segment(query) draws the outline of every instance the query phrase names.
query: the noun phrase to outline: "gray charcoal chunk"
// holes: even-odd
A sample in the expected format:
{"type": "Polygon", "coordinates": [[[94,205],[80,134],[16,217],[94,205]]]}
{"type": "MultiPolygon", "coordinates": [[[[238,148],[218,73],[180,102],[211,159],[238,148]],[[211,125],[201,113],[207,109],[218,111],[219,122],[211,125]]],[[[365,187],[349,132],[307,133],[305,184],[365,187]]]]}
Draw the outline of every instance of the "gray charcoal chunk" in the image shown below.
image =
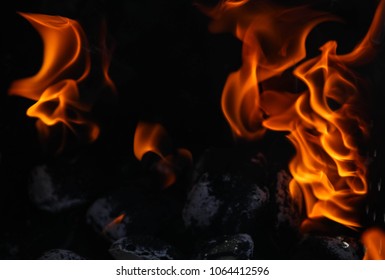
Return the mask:
{"type": "Polygon", "coordinates": [[[224,203],[213,193],[211,183],[209,180],[208,174],[204,174],[197,184],[195,185],[193,189],[189,194],[187,198],[188,202],[185,207],[183,213],[184,222],[187,227],[195,226],[200,228],[209,227],[212,223],[219,211],[220,206],[224,203]]]}
{"type": "Polygon", "coordinates": [[[336,237],[322,236],[313,236],[307,235],[300,241],[292,257],[292,259],[302,260],[306,259],[315,260],[362,260],[364,253],[364,248],[360,241],[354,238],[340,236],[336,237]]]}
{"type": "Polygon", "coordinates": [[[60,249],[53,249],[43,253],[43,255],[38,259],[41,260],[85,260],[85,258],[70,250],[60,249]]]}
{"type": "Polygon", "coordinates": [[[278,228],[286,226],[294,229],[298,229],[301,221],[300,222],[299,214],[298,210],[289,192],[289,184],[292,179],[289,173],[284,170],[277,173],[276,193],[275,194],[277,210],[277,219],[276,217],[275,227],[278,228]]]}
{"type": "Polygon", "coordinates": [[[262,187],[253,182],[245,179],[240,175],[228,173],[220,175],[211,175],[205,172],[195,184],[189,193],[182,213],[185,227],[195,232],[211,232],[217,235],[224,234],[234,234],[255,229],[258,223],[263,217],[263,213],[269,201],[269,192],[266,187],[262,187]]]}
{"type": "Polygon", "coordinates": [[[61,182],[56,182],[49,170],[48,166],[44,165],[36,166],[32,171],[30,175],[29,194],[30,200],[40,209],[50,212],[54,213],[74,207],[86,203],[88,200],[77,193],[70,192],[73,190],[71,189],[66,189],[66,186],[61,182]]]}
{"type": "Polygon", "coordinates": [[[254,248],[254,244],[253,240],[251,236],[247,234],[235,234],[237,235],[222,236],[211,239],[206,242],[202,243],[198,248],[197,259],[215,260],[224,259],[243,260],[252,259],[253,255],[254,248]]]}
{"type": "Polygon", "coordinates": [[[86,222],[93,227],[95,231],[110,241],[113,242],[128,235],[145,234],[155,234],[160,232],[168,227],[172,226],[172,222],[178,213],[173,202],[160,195],[154,196],[149,196],[145,191],[130,189],[122,189],[94,201],[87,211],[86,216],[86,222]]]}
{"type": "Polygon", "coordinates": [[[125,215],[123,219],[119,223],[113,221],[119,216],[117,210],[118,206],[116,205],[111,197],[101,198],[95,201],[88,210],[87,215],[87,222],[92,225],[97,232],[102,234],[113,240],[116,240],[125,236],[127,232],[127,225],[131,222],[129,217],[125,215]]]}
{"type": "Polygon", "coordinates": [[[109,250],[110,254],[116,259],[121,260],[134,260],[132,259],[141,260],[171,260],[179,258],[178,254],[175,248],[169,244],[159,239],[152,236],[131,236],[119,239],[112,244],[109,250]]]}

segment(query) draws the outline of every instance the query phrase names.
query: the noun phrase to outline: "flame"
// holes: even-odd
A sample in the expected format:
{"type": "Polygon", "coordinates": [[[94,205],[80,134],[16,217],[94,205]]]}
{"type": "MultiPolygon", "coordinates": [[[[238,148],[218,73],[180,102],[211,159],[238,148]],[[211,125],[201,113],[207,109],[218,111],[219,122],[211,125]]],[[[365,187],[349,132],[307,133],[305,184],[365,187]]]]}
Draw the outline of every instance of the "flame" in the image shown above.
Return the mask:
{"type": "Polygon", "coordinates": [[[111,65],[112,56],[111,52],[113,51],[108,48],[106,41],[107,41],[107,25],[105,21],[102,22],[101,35],[101,42],[100,42],[102,54],[102,71],[105,85],[108,87],[115,93],[117,92],[117,89],[115,84],[111,78],[109,73],[109,69],[111,65]]]}
{"type": "Polygon", "coordinates": [[[209,27],[212,32],[221,32],[230,29],[243,44],[242,54],[243,64],[239,70],[230,74],[225,85],[222,96],[222,110],[236,137],[252,140],[262,137],[266,129],[262,125],[264,118],[264,113],[261,109],[261,95],[259,84],[273,77],[279,76],[285,71],[306,57],[305,41],[309,33],[316,25],[328,20],[337,20],[336,18],[325,13],[310,10],[305,7],[287,9],[262,2],[236,1],[225,1],[220,3],[220,8],[214,9],[214,20],[209,27]]]}
{"type": "Polygon", "coordinates": [[[191,154],[187,149],[178,148],[175,152],[167,133],[163,126],[159,124],[155,124],[143,122],[139,122],[137,126],[134,137],[134,155],[138,160],[142,160],[145,154],[149,152],[152,152],[156,154],[160,157],[160,161],[156,165],[157,172],[163,176],[163,187],[169,187],[175,183],[177,178],[177,170],[180,164],[180,160],[184,159],[191,163],[192,158],[191,154]]]}
{"type": "Polygon", "coordinates": [[[99,136],[99,129],[97,125],[86,118],[85,115],[90,112],[92,106],[79,94],[78,84],[86,78],[90,71],[90,60],[89,53],[84,51],[87,41],[84,33],[78,22],[64,17],[40,14],[18,13],[29,21],[38,32],[43,40],[44,48],[43,62],[39,71],[34,76],[14,81],[9,88],[9,94],[24,97],[36,101],[34,105],[28,109],[27,116],[39,118],[36,125],[42,136],[46,136],[49,131],[48,127],[61,124],[68,129],[75,132],[79,126],[86,130],[90,141],[94,141],[99,136]],[[78,78],[73,79],[74,75],[78,78]]]}
{"type": "Polygon", "coordinates": [[[109,223],[105,226],[102,232],[104,234],[108,231],[115,227],[117,225],[121,224],[126,216],[126,214],[122,213],[124,214],[121,214],[115,218],[109,223]]]}
{"type": "Polygon", "coordinates": [[[321,12],[314,11],[307,7],[285,8],[259,1],[241,1],[242,5],[228,5],[230,1],[221,2],[220,5],[227,5],[225,10],[220,6],[207,13],[214,18],[209,28],[213,32],[222,32],[231,30],[243,44],[242,55],[243,62],[241,68],[228,76],[222,95],[222,109],[227,120],[236,137],[251,140],[261,138],[266,130],[285,131],[289,132],[288,137],[296,149],[296,154],[288,166],[293,177],[289,187],[291,194],[306,215],[302,225],[302,231],[308,231],[323,220],[328,219],[348,227],[356,229],[361,226],[358,213],[358,206],[367,192],[366,169],[364,158],[360,154],[359,142],[368,138],[369,130],[362,106],[365,97],[360,91],[359,77],[349,68],[364,63],[374,56],[376,48],[376,39],[381,35],[385,13],[385,1],[383,0],[378,7],[373,21],[365,38],[348,54],[337,55],[337,42],[330,41],[320,48],[321,54],[314,58],[306,60],[306,38],[315,26],[325,21],[338,20],[334,17],[321,12]],[[300,93],[292,93],[276,89],[284,71],[289,70],[296,65],[292,75],[306,85],[307,89],[300,93]]]}
{"type": "Polygon", "coordinates": [[[385,260],[385,252],[384,248],[385,244],[385,231],[379,228],[370,228],[366,230],[365,231],[361,236],[361,240],[366,250],[364,257],[364,260],[385,260]]]}
{"type": "MultiPolygon", "coordinates": [[[[290,130],[288,137],[296,149],[296,153],[289,166],[293,179],[290,184],[290,190],[293,197],[298,201],[304,200],[308,219],[313,220],[321,218],[327,218],[349,227],[359,227],[360,223],[358,219],[356,206],[367,192],[366,171],[364,160],[361,156],[356,138],[359,132],[363,137],[368,134],[368,126],[360,115],[360,105],[363,100],[354,82],[354,76],[345,65],[344,61],[336,55],[337,43],[328,41],[321,49],[322,53],[319,57],[306,61],[294,70],[294,75],[304,82],[309,89],[299,95],[289,115],[281,116],[273,116],[264,121],[264,127],[275,130],[290,130]],[[330,108],[331,100],[339,105],[337,109],[330,108]]],[[[303,227],[306,228],[310,221],[304,221],[303,227]]]]}

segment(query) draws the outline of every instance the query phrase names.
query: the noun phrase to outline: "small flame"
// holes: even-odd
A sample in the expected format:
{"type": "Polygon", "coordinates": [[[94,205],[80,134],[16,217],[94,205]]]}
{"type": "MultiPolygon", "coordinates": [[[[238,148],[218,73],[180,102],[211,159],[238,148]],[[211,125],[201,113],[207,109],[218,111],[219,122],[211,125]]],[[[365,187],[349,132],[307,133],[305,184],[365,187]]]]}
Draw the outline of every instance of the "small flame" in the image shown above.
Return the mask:
{"type": "Polygon", "coordinates": [[[364,257],[364,260],[385,260],[385,232],[383,229],[377,228],[369,228],[362,234],[361,239],[364,246],[366,250],[364,257]]]}
{"type": "Polygon", "coordinates": [[[209,28],[213,32],[223,32],[231,30],[243,44],[242,56],[243,64],[239,70],[229,75],[222,96],[222,109],[227,120],[236,137],[251,140],[261,138],[267,129],[278,131],[289,131],[288,138],[296,148],[296,153],[289,166],[293,178],[290,184],[290,192],[299,205],[306,213],[307,219],[303,222],[302,230],[307,231],[325,218],[351,228],[361,227],[358,217],[358,205],[367,192],[366,176],[367,172],[364,159],[360,154],[359,141],[367,139],[369,133],[368,124],[363,113],[364,97],[359,89],[359,80],[350,67],[364,63],[373,56],[376,49],[375,40],[381,34],[385,15],[385,1],[381,0],[372,24],[366,36],[349,54],[337,55],[337,42],[330,41],[320,48],[321,54],[317,57],[303,61],[306,56],[305,42],[308,35],[315,26],[326,21],[338,21],[335,17],[324,13],[312,10],[307,7],[285,8],[259,1],[236,1],[242,5],[229,5],[235,1],[221,1],[219,6],[205,12],[214,18],[209,28]],[[292,75],[307,85],[307,90],[300,93],[292,93],[276,89],[282,74],[293,66],[297,66],[292,75]]]}
{"type": "Polygon", "coordinates": [[[149,152],[155,153],[160,157],[160,161],[156,165],[157,172],[163,177],[163,187],[167,188],[174,184],[177,178],[177,170],[179,167],[181,159],[190,162],[193,160],[191,154],[188,150],[180,148],[175,152],[167,133],[163,126],[159,124],[155,124],[143,122],[140,122],[137,126],[134,137],[134,152],[135,156],[138,160],[142,160],[145,154],[149,152]]]}
{"type": "Polygon", "coordinates": [[[126,214],[122,213],[124,214],[121,214],[112,220],[110,223],[105,226],[103,230],[103,234],[104,234],[113,228],[117,225],[121,224],[126,216],[126,214]]]}
{"type": "Polygon", "coordinates": [[[111,64],[112,56],[112,50],[108,48],[106,41],[107,41],[107,25],[105,21],[102,22],[101,35],[101,42],[100,42],[102,54],[102,67],[104,82],[114,93],[118,92],[115,84],[111,78],[109,73],[109,69],[111,64]]]}
{"type": "Polygon", "coordinates": [[[86,78],[90,71],[90,60],[89,53],[84,51],[87,41],[84,33],[78,22],[64,17],[40,14],[18,13],[28,20],[39,33],[43,41],[44,47],[44,53],[42,66],[36,75],[15,81],[11,85],[9,91],[9,95],[16,95],[36,101],[34,105],[28,109],[27,116],[38,118],[37,127],[43,137],[46,137],[50,127],[59,124],[74,132],[80,126],[87,131],[87,135],[90,141],[94,141],[99,136],[99,129],[96,124],[88,120],[85,116],[91,109],[90,103],[83,99],[78,90],[78,84],[86,78]],[[71,78],[77,76],[76,80],[71,78]]]}
{"type": "Polygon", "coordinates": [[[167,133],[163,127],[159,124],[155,124],[140,122],[137,127],[135,132],[134,141],[134,152],[135,156],[138,160],[142,160],[143,156],[148,152],[152,152],[156,153],[159,157],[164,157],[162,150],[170,147],[167,147],[168,138],[167,133]]]}

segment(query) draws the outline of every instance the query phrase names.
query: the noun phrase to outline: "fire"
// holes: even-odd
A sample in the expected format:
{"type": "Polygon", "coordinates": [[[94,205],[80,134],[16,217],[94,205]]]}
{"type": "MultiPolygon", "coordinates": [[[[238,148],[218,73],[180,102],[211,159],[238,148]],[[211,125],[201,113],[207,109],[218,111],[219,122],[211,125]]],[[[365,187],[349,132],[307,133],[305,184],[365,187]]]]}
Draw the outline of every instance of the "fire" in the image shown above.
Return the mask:
{"type": "Polygon", "coordinates": [[[283,131],[288,132],[288,138],[296,149],[296,153],[289,166],[293,178],[290,184],[290,192],[306,216],[301,229],[306,232],[327,219],[354,229],[361,227],[361,223],[358,217],[359,205],[367,191],[365,159],[360,154],[360,141],[364,141],[369,136],[369,127],[362,107],[365,97],[360,90],[359,78],[350,68],[364,63],[375,55],[375,39],[381,34],[385,13],[385,1],[381,1],[371,26],[366,36],[350,53],[342,55],[337,54],[337,42],[329,41],[321,47],[319,56],[306,60],[306,39],[313,28],[322,22],[339,20],[333,16],[312,10],[308,7],[284,8],[261,1],[222,1],[215,9],[202,9],[213,18],[210,28],[211,32],[225,32],[230,30],[243,44],[242,55],[243,63],[239,70],[229,75],[223,90],[222,107],[225,116],[236,138],[251,140],[262,138],[266,130],[283,131]],[[279,86],[284,71],[292,71],[292,77],[298,79],[304,83],[307,89],[299,93],[282,90],[279,86]]]}
{"type": "Polygon", "coordinates": [[[143,159],[144,155],[150,152],[154,153],[161,159],[156,163],[155,167],[157,171],[162,177],[162,184],[164,188],[170,187],[172,185],[176,182],[179,168],[181,168],[183,164],[192,162],[192,155],[188,150],[181,148],[175,149],[172,144],[164,127],[159,124],[155,124],[143,122],[140,122],[137,126],[134,137],[134,155],[139,160],[143,159]]]}
{"type": "Polygon", "coordinates": [[[210,13],[215,19],[210,26],[211,32],[221,32],[230,29],[243,44],[242,55],[243,63],[240,69],[229,76],[224,88],[222,98],[222,110],[236,137],[254,140],[262,137],[266,129],[262,124],[264,120],[264,113],[261,109],[261,96],[260,83],[279,75],[306,57],[305,41],[311,30],[320,23],[329,20],[338,20],[332,16],[321,12],[311,11],[304,7],[287,9],[262,2],[246,1],[224,1],[210,13]]]}
{"type": "Polygon", "coordinates": [[[361,239],[364,246],[366,250],[364,258],[364,260],[385,260],[385,248],[384,250],[385,242],[385,231],[379,228],[370,228],[365,231],[362,235],[361,239]]]}
{"type": "Polygon", "coordinates": [[[30,22],[40,35],[43,41],[44,47],[44,52],[42,65],[39,71],[34,76],[14,81],[9,88],[9,94],[24,97],[37,102],[27,110],[27,115],[38,119],[36,125],[39,131],[43,137],[47,137],[49,132],[49,127],[61,124],[65,128],[75,133],[80,127],[86,134],[90,141],[94,141],[99,136],[99,127],[94,123],[88,119],[86,115],[91,111],[91,104],[81,96],[78,87],[79,83],[85,80],[90,71],[90,57],[87,51],[87,42],[86,37],[81,27],[77,21],[63,17],[40,14],[18,13],[23,17],[30,22]]]}
{"type": "Polygon", "coordinates": [[[102,23],[100,44],[102,53],[102,64],[103,80],[106,86],[109,87],[114,93],[118,92],[115,84],[110,76],[109,72],[110,64],[111,66],[112,54],[112,50],[109,49],[106,42],[107,40],[107,25],[105,21],[102,22],[102,23]]]}
{"type": "Polygon", "coordinates": [[[126,214],[122,213],[124,214],[121,214],[115,218],[109,223],[105,226],[102,232],[104,234],[118,225],[121,224],[126,216],[126,214]]]}

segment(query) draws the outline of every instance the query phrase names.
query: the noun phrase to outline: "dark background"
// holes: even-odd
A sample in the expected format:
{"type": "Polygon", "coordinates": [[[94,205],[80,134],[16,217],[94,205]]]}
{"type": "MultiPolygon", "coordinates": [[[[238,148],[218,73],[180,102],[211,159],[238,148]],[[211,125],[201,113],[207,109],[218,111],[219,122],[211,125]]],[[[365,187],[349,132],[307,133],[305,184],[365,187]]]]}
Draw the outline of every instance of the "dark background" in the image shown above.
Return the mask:
{"type": "MultiPolygon", "coordinates": [[[[221,91],[229,73],[239,68],[241,64],[241,43],[230,34],[210,34],[207,29],[209,19],[196,8],[191,0],[149,0],[103,1],[79,0],[63,1],[41,0],[37,1],[12,1],[1,16],[0,80],[0,258],[10,259],[37,258],[45,249],[63,246],[83,248],[75,242],[65,244],[62,234],[63,226],[75,227],[76,234],[88,235],[85,253],[91,258],[107,258],[108,256],[89,249],[92,243],[100,240],[87,228],[79,227],[81,217],[55,216],[37,209],[29,201],[27,191],[30,169],[39,164],[59,161],[81,155],[89,159],[85,161],[103,172],[97,189],[102,193],[123,183],[118,173],[120,165],[129,168],[128,177],[135,177],[141,169],[132,152],[134,130],[139,120],[146,120],[161,123],[167,130],[176,147],[184,147],[192,152],[193,158],[197,158],[208,147],[232,147],[234,143],[232,135],[222,114],[220,106],[221,91]],[[42,43],[38,34],[26,20],[16,12],[41,13],[68,17],[79,21],[88,37],[92,56],[97,60],[100,54],[99,37],[102,21],[107,25],[107,45],[113,49],[110,74],[117,87],[117,95],[104,88],[95,87],[92,78],[80,90],[94,93],[96,97],[92,115],[101,126],[101,134],[98,140],[91,144],[73,139],[62,154],[55,154],[55,143],[40,142],[34,125],[35,121],[25,115],[26,109],[34,103],[28,99],[6,95],[11,82],[17,79],[34,75],[40,67],[42,56],[42,43]]],[[[347,52],[364,36],[371,21],[377,1],[351,0],[319,1],[273,1],[287,6],[310,2],[315,7],[339,15],[345,23],[325,23],[314,29],[307,40],[308,56],[318,55],[318,47],[328,40],[337,39],[340,53],[347,52]]],[[[374,123],[372,145],[381,151],[383,139],[383,104],[377,100],[384,94],[385,60],[381,50],[376,60],[366,66],[355,70],[367,80],[370,87],[368,106],[374,123]]],[[[260,147],[278,154],[289,145],[278,148],[273,142],[262,141],[260,147]]]]}

